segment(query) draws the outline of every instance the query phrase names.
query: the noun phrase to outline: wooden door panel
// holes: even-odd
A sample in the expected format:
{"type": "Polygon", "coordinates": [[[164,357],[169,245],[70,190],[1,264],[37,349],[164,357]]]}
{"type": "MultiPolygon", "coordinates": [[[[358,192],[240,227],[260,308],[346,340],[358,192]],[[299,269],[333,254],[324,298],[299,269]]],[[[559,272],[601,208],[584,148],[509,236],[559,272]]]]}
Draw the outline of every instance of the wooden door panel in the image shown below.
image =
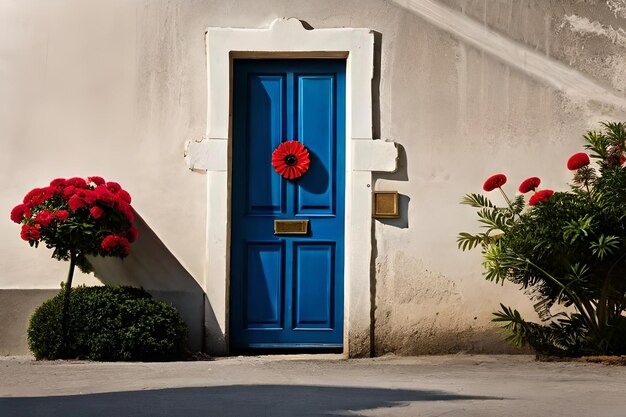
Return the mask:
{"type": "Polygon", "coordinates": [[[235,60],[233,71],[231,243],[231,262],[229,335],[233,349],[291,347],[341,347],[343,338],[343,290],[345,207],[345,60],[235,60]],[[287,180],[275,172],[271,164],[272,151],[281,143],[289,140],[300,140],[310,152],[310,169],[299,179],[287,180]],[[274,220],[307,219],[310,227],[307,235],[274,235],[274,220]]]}

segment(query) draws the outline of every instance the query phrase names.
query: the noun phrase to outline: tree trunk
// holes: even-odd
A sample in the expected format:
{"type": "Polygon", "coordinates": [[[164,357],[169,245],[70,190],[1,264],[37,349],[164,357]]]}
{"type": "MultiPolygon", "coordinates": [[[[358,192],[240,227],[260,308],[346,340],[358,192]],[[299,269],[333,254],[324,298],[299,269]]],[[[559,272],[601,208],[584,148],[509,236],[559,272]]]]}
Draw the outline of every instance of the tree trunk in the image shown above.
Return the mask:
{"type": "Polygon", "coordinates": [[[67,280],[65,284],[64,291],[62,315],[62,329],[64,352],[64,356],[69,352],[70,320],[70,303],[71,287],[75,268],[77,260],[77,254],[74,250],[70,250],[70,265],[67,280]]]}

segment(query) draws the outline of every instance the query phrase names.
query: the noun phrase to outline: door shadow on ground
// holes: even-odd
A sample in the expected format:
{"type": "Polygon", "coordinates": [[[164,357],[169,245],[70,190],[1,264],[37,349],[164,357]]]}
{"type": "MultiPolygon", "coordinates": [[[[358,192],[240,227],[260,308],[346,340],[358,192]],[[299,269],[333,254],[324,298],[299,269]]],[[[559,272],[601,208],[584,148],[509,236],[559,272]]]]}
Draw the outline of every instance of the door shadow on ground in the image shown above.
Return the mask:
{"type": "Polygon", "coordinates": [[[283,385],[234,385],[228,386],[177,388],[65,396],[0,398],[0,416],[45,417],[57,416],[70,417],[107,417],[111,416],[156,417],[286,417],[332,416],[358,415],[359,411],[400,406],[410,402],[431,401],[502,400],[502,397],[472,396],[436,391],[346,387],[283,385]]]}

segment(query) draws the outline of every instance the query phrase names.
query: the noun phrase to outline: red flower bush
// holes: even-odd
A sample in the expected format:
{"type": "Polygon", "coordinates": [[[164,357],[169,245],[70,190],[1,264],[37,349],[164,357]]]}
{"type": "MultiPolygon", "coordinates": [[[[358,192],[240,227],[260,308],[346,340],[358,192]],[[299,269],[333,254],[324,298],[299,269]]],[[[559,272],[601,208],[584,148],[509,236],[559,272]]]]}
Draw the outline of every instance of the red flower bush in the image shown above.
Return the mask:
{"type": "Polygon", "coordinates": [[[27,193],[22,202],[12,209],[10,217],[13,222],[22,224],[21,237],[33,246],[37,246],[42,241],[47,247],[54,248],[53,257],[60,260],[73,260],[82,268],[88,268],[87,255],[115,256],[124,257],[130,253],[130,243],[138,238],[138,230],[133,226],[134,212],[130,205],[131,195],[115,182],[107,182],[101,177],[93,176],[86,179],[76,177],[68,179],[59,178],[52,180],[47,187],[35,188],[27,193]],[[111,236],[117,237],[112,242],[111,236]]]}
{"type": "Polygon", "coordinates": [[[534,191],[540,184],[541,182],[540,178],[536,177],[530,177],[525,180],[520,184],[519,188],[519,192],[524,194],[530,191],[534,191]]]}
{"type": "Polygon", "coordinates": [[[554,192],[553,190],[545,189],[547,190],[540,190],[533,194],[529,200],[529,204],[530,206],[534,206],[539,204],[543,202],[555,193],[554,192]]]}
{"type": "Polygon", "coordinates": [[[490,177],[484,182],[483,186],[483,190],[487,192],[493,191],[495,189],[500,187],[506,183],[507,181],[507,177],[503,174],[495,174],[490,177]]]}
{"type": "Polygon", "coordinates": [[[567,163],[567,168],[570,170],[577,170],[588,165],[589,165],[590,161],[589,157],[585,152],[580,152],[575,154],[570,157],[567,163]]]}
{"type": "Polygon", "coordinates": [[[281,143],[272,153],[272,165],[277,173],[288,179],[294,179],[303,175],[309,168],[310,163],[309,152],[300,142],[294,140],[281,143]]]}
{"type": "Polygon", "coordinates": [[[58,178],[51,181],[48,187],[36,188],[27,193],[22,203],[13,208],[10,215],[12,221],[22,225],[20,236],[32,246],[37,247],[41,241],[49,248],[54,249],[52,257],[59,260],[69,260],[70,264],[68,276],[64,288],[61,323],[64,347],[69,350],[69,322],[70,296],[74,270],[77,265],[83,272],[89,272],[92,268],[86,256],[113,256],[123,258],[131,253],[130,242],[137,239],[138,231],[132,224],[134,217],[130,194],[115,182],[107,182],[101,177],[93,176],[86,179],[76,177],[68,179],[58,178]]]}
{"type": "MultiPolygon", "coordinates": [[[[506,329],[507,340],[519,347],[526,345],[535,349],[538,354],[563,357],[575,357],[583,355],[626,355],[626,303],[625,266],[626,252],[626,171],[623,166],[626,162],[626,123],[604,122],[602,131],[589,131],[584,135],[586,152],[573,154],[566,163],[573,175],[568,190],[559,192],[545,189],[535,192],[526,205],[524,195],[518,195],[511,201],[500,187],[507,206],[499,207],[483,195],[470,193],[461,202],[475,208],[482,231],[477,233],[460,232],[456,241],[461,250],[479,248],[483,257],[484,275],[487,280],[496,283],[512,282],[530,296],[543,323],[526,321],[518,311],[503,304],[492,320],[506,329]],[[594,158],[595,166],[590,165],[590,158],[594,158]]],[[[540,182],[538,178],[529,178],[521,184],[519,190],[523,193],[536,189],[540,182]]],[[[496,188],[498,184],[486,184],[485,189],[496,188]]]]}

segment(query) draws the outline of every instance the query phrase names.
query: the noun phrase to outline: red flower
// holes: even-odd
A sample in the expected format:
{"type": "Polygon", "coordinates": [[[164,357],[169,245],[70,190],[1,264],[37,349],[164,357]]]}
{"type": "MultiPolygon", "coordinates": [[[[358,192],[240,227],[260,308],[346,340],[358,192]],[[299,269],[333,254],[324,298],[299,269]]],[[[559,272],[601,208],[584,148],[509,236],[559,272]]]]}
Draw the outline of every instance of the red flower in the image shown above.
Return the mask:
{"type": "Polygon", "coordinates": [[[73,196],[76,191],[76,187],[72,186],[67,186],[63,189],[62,194],[63,198],[67,200],[72,196],[73,196]]]}
{"type": "Polygon", "coordinates": [[[85,207],[85,203],[82,198],[80,198],[78,194],[75,194],[69,199],[68,204],[69,206],[72,211],[75,211],[81,208],[85,207]]]}
{"type": "Polygon", "coordinates": [[[33,226],[26,224],[22,226],[21,233],[21,238],[26,241],[32,241],[37,240],[41,237],[40,230],[40,225],[37,224],[33,226]]]}
{"type": "Polygon", "coordinates": [[[69,212],[66,210],[58,210],[54,212],[54,217],[60,221],[66,221],[69,216],[69,212]]]}
{"type": "Polygon", "coordinates": [[[483,185],[483,190],[487,192],[489,192],[495,189],[500,187],[506,183],[507,179],[505,175],[503,174],[495,174],[488,178],[483,185]]]}
{"type": "Polygon", "coordinates": [[[111,205],[115,202],[115,198],[114,196],[109,190],[106,186],[97,186],[93,191],[97,201],[107,205],[111,205]]]}
{"type": "Polygon", "coordinates": [[[54,188],[54,193],[57,194],[62,194],[64,188],[66,184],[66,180],[63,178],[59,178],[55,179],[50,182],[50,187],[54,188]]]}
{"type": "Polygon", "coordinates": [[[50,182],[50,186],[56,187],[62,185],[60,186],[64,186],[66,181],[64,178],[59,178],[55,179],[50,182]]]}
{"type": "Polygon", "coordinates": [[[66,185],[68,185],[72,186],[76,188],[80,188],[82,189],[87,188],[87,184],[85,180],[83,178],[75,177],[74,177],[67,180],[66,181],[66,185]]]}
{"type": "Polygon", "coordinates": [[[53,214],[48,210],[41,210],[35,217],[34,221],[38,224],[39,224],[43,227],[48,227],[50,223],[54,218],[53,214]]]}
{"type": "Polygon", "coordinates": [[[105,180],[102,177],[98,176],[90,176],[92,177],[88,177],[88,182],[93,182],[96,186],[105,184],[105,180]]]}
{"type": "Polygon", "coordinates": [[[101,247],[107,252],[109,252],[115,248],[119,243],[119,241],[120,237],[116,235],[108,235],[103,239],[101,243],[101,247]]]}
{"type": "Polygon", "coordinates": [[[24,198],[23,203],[28,205],[29,207],[33,207],[41,204],[53,196],[55,191],[56,187],[46,187],[42,188],[36,188],[30,191],[24,198]]]}
{"type": "Polygon", "coordinates": [[[589,165],[590,161],[589,157],[585,152],[580,152],[575,154],[570,157],[567,163],[567,168],[570,170],[576,170],[588,165],[589,165]]]}
{"type": "Polygon", "coordinates": [[[134,218],[134,213],[132,207],[127,203],[121,200],[117,200],[117,207],[120,212],[130,221],[128,222],[133,222],[134,218]]]}
{"type": "Polygon", "coordinates": [[[110,191],[115,194],[116,193],[121,190],[121,186],[116,182],[108,182],[107,181],[106,186],[109,190],[110,191]]]}
{"type": "Polygon", "coordinates": [[[40,193],[41,189],[39,188],[34,188],[26,194],[23,200],[23,203],[26,204],[30,205],[30,201],[39,193],[40,193]]]}
{"type": "Polygon", "coordinates": [[[519,189],[518,189],[520,193],[526,193],[530,191],[534,191],[540,184],[541,180],[537,177],[530,177],[525,180],[520,184],[519,189]]]}
{"type": "Polygon", "coordinates": [[[547,190],[541,190],[534,193],[529,200],[529,205],[534,206],[539,204],[543,202],[548,199],[548,198],[554,194],[554,190],[545,189],[547,190]]]}
{"type": "Polygon", "coordinates": [[[138,229],[135,227],[133,226],[126,232],[125,236],[127,237],[128,241],[132,243],[132,242],[136,241],[139,235],[138,229]]]}
{"type": "Polygon", "coordinates": [[[103,209],[97,206],[93,206],[95,207],[91,207],[90,212],[93,218],[95,219],[99,219],[103,215],[104,211],[103,209]]]}
{"type": "Polygon", "coordinates": [[[12,209],[10,217],[12,221],[16,223],[20,223],[21,222],[23,218],[31,216],[31,212],[29,207],[25,204],[20,204],[18,205],[12,209]]]}
{"type": "Polygon", "coordinates": [[[127,257],[129,255],[131,251],[129,242],[126,238],[122,237],[120,237],[120,243],[119,245],[121,246],[124,253],[127,257]]]}
{"type": "Polygon", "coordinates": [[[101,247],[107,252],[111,252],[112,251],[119,246],[122,250],[125,255],[130,255],[130,245],[129,240],[123,237],[116,235],[109,235],[105,237],[101,243],[101,247]]]}
{"type": "Polygon", "coordinates": [[[78,196],[83,200],[86,205],[90,205],[94,204],[97,198],[97,196],[92,190],[86,189],[84,190],[80,190],[75,194],[78,196]]]}
{"type": "Polygon", "coordinates": [[[122,189],[117,193],[117,195],[118,197],[125,202],[130,204],[132,200],[132,199],[129,193],[126,191],[122,189]]]}
{"type": "Polygon", "coordinates": [[[305,173],[309,168],[310,163],[309,152],[301,143],[296,140],[282,142],[273,152],[272,157],[272,165],[277,173],[288,179],[294,179],[299,177],[305,173]]]}

